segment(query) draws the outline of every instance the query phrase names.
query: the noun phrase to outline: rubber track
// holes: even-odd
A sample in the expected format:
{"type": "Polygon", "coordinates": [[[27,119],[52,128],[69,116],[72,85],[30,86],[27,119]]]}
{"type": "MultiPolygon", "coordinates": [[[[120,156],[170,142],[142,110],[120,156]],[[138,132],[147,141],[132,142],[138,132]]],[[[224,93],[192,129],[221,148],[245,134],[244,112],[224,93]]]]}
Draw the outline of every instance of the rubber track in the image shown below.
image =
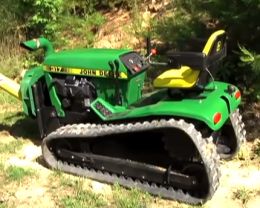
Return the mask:
{"type": "Polygon", "coordinates": [[[64,126],[49,134],[43,141],[42,145],[43,157],[47,164],[51,168],[58,169],[65,172],[94,179],[99,181],[113,184],[116,182],[123,186],[131,188],[132,187],[137,187],[154,195],[158,195],[161,197],[175,200],[191,204],[201,204],[211,198],[216,190],[219,184],[220,173],[219,168],[219,155],[217,154],[215,146],[212,141],[212,138],[204,139],[202,138],[201,133],[196,130],[193,124],[185,122],[184,120],[177,120],[171,119],[167,120],[163,119],[161,120],[157,120],[124,124],[104,124],[100,125],[92,124],[76,124],[64,126]],[[208,194],[203,198],[192,196],[187,192],[183,190],[147,182],[124,176],[92,169],[84,168],[63,161],[57,160],[47,145],[50,141],[57,139],[70,138],[79,138],[86,139],[90,137],[97,137],[114,134],[132,132],[152,130],[162,128],[174,128],[181,129],[189,135],[199,152],[203,163],[206,168],[209,183],[208,194]]]}
{"type": "Polygon", "coordinates": [[[242,144],[246,142],[246,130],[244,129],[245,125],[242,120],[242,116],[239,111],[239,109],[236,109],[230,116],[230,120],[234,129],[237,139],[238,146],[237,147],[237,151],[239,150],[242,144]]]}
{"type": "Polygon", "coordinates": [[[226,156],[225,155],[221,155],[220,158],[223,159],[229,160],[233,158],[237,154],[241,147],[246,141],[246,130],[244,129],[245,125],[242,120],[242,116],[239,111],[239,109],[236,109],[230,116],[230,118],[231,124],[234,130],[236,138],[236,143],[237,143],[235,151],[230,155],[226,156]]]}

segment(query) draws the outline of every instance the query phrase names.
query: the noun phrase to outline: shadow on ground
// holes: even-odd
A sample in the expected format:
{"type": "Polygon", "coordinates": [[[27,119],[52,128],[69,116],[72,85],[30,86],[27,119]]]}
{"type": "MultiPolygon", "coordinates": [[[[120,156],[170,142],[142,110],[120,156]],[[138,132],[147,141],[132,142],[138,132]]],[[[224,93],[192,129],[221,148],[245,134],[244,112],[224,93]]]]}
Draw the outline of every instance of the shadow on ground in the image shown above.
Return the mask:
{"type": "Polygon", "coordinates": [[[15,114],[4,119],[7,119],[5,120],[11,119],[16,117],[20,117],[22,118],[20,118],[12,124],[4,124],[0,123],[0,131],[6,131],[10,133],[10,135],[16,138],[22,138],[31,140],[35,145],[40,145],[41,143],[41,141],[37,124],[36,120],[34,120],[28,117],[21,117],[22,114],[23,116],[23,113],[19,112],[15,114]]]}

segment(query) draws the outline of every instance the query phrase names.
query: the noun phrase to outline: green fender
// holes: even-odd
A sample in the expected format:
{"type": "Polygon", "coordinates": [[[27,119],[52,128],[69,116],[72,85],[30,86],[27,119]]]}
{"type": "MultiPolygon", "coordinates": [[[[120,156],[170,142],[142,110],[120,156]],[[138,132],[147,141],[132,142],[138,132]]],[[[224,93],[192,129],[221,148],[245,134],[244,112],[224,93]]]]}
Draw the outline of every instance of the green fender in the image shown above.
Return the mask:
{"type": "Polygon", "coordinates": [[[232,86],[228,83],[216,82],[213,83],[209,83],[203,93],[202,93],[195,99],[184,99],[176,101],[172,100],[167,94],[167,89],[160,90],[150,95],[149,99],[152,100],[150,104],[147,105],[147,100],[143,100],[135,105],[130,106],[126,108],[111,105],[105,101],[99,98],[93,102],[91,106],[94,111],[98,114],[101,119],[105,121],[122,120],[130,119],[153,116],[172,117],[180,117],[193,119],[201,121],[208,125],[211,129],[215,131],[221,128],[228,118],[230,114],[237,108],[241,101],[240,96],[236,98],[235,94],[240,91],[233,85],[233,91],[228,93],[228,86],[232,86]],[[219,122],[215,123],[214,118],[218,114],[222,114],[219,122]]]}

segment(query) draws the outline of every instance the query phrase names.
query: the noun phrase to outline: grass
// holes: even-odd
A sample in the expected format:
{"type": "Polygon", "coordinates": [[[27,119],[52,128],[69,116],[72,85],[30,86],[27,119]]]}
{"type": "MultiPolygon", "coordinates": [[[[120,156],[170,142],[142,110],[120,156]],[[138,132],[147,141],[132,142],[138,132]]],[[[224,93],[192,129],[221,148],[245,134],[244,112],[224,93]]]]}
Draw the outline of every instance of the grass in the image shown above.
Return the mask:
{"type": "MultiPolygon", "coordinates": [[[[0,42],[0,73],[10,78],[10,79],[14,79],[18,78],[23,68],[25,57],[23,53],[20,48],[20,42],[19,38],[14,35],[12,36],[1,37],[0,42]]],[[[21,107],[20,101],[13,97],[7,93],[0,89],[0,97],[1,111],[6,111],[6,108],[17,108],[21,107]]],[[[2,117],[0,117],[0,120],[2,120],[2,117]]]]}
{"type": "Polygon", "coordinates": [[[60,202],[61,202],[61,207],[68,208],[80,208],[84,207],[93,208],[103,207],[107,206],[106,202],[105,201],[102,197],[103,196],[94,193],[90,191],[84,190],[77,190],[79,191],[75,191],[75,193],[71,196],[72,195],[68,195],[62,198],[60,202]]]}
{"type": "Polygon", "coordinates": [[[68,208],[80,208],[82,207],[95,208],[107,206],[106,202],[100,194],[96,194],[87,189],[83,188],[83,184],[84,180],[80,178],[81,179],[73,180],[69,180],[69,178],[63,177],[61,177],[61,181],[60,182],[63,186],[68,188],[72,188],[72,194],[70,193],[66,194],[66,195],[61,197],[60,202],[61,207],[68,208]]]}
{"type": "Polygon", "coordinates": [[[0,150],[1,154],[11,154],[15,153],[22,148],[23,144],[24,144],[23,140],[18,139],[13,141],[12,141],[6,144],[0,143],[0,150]]]}
{"type": "Polygon", "coordinates": [[[71,188],[75,189],[82,188],[83,179],[80,178],[75,180],[76,179],[73,179],[69,177],[67,177],[62,174],[60,177],[60,185],[63,187],[71,188]]]}
{"type": "MultiPolygon", "coordinates": [[[[185,208],[206,208],[206,206],[204,205],[188,205],[186,206],[185,204],[185,208]]],[[[180,208],[184,206],[180,205],[179,208],[180,206],[180,208]]]]}
{"type": "Polygon", "coordinates": [[[258,161],[260,158],[260,140],[258,139],[256,139],[256,140],[248,145],[242,145],[241,148],[236,157],[237,160],[242,161],[243,161],[242,165],[245,166],[246,166],[254,162],[258,163],[258,161]]]}
{"type": "Polygon", "coordinates": [[[251,191],[253,190],[249,190],[243,187],[244,188],[239,188],[234,191],[233,194],[233,199],[237,199],[241,201],[244,206],[247,202],[248,202],[251,197],[253,192],[251,191]]]}
{"type": "MultiPolygon", "coordinates": [[[[2,111],[0,111],[0,131],[4,131],[9,132],[9,134],[16,138],[23,138],[38,139],[39,137],[39,133],[36,121],[26,116],[22,111],[20,103],[17,106],[17,103],[15,104],[0,105],[0,108],[5,109],[2,111]]],[[[4,152],[7,152],[4,150],[6,147],[0,144],[0,149],[3,149],[4,152]]],[[[1,101],[1,96],[0,97],[0,104],[2,104],[1,101]]],[[[1,92],[0,90],[0,96],[1,92]]],[[[9,149],[8,147],[7,150],[9,149]]]]}
{"type": "Polygon", "coordinates": [[[50,175],[49,178],[51,186],[51,191],[54,198],[56,198],[56,204],[58,207],[67,208],[77,208],[86,207],[91,208],[108,207],[107,203],[104,199],[102,195],[93,193],[89,188],[88,190],[88,186],[84,186],[85,179],[65,174],[59,171],[54,170],[50,175]]]}
{"type": "Polygon", "coordinates": [[[2,38],[0,41],[0,67],[1,73],[2,73],[10,78],[16,78],[20,72],[23,67],[24,57],[19,46],[19,41],[18,37],[13,36],[9,36],[9,37],[2,38]]]}
{"type": "MultiPolygon", "coordinates": [[[[18,103],[14,103],[10,105],[11,107],[9,108],[4,105],[2,105],[0,107],[4,108],[7,111],[4,111],[0,112],[0,121],[1,125],[11,126],[17,122],[19,120],[25,118],[25,116],[21,111],[20,105],[18,103]],[[18,105],[19,107],[16,106],[18,105]]],[[[0,103],[2,104],[1,101],[1,97],[0,99],[0,103]]]]}
{"type": "Polygon", "coordinates": [[[67,189],[71,189],[69,188],[76,189],[80,187],[81,187],[85,179],[77,177],[76,176],[68,175],[63,172],[59,170],[54,169],[50,174],[49,177],[50,183],[51,183],[55,186],[56,184],[58,188],[67,189]]]}
{"type": "Polygon", "coordinates": [[[106,193],[103,193],[106,195],[100,194],[94,193],[89,186],[89,184],[86,184],[85,178],[79,178],[69,175],[63,173],[59,171],[54,171],[50,176],[50,182],[52,185],[51,192],[52,190],[54,195],[58,200],[57,204],[61,207],[68,208],[90,207],[91,208],[105,207],[122,208],[144,208],[149,207],[152,197],[148,194],[141,191],[135,188],[129,190],[122,187],[117,184],[112,187],[112,196],[107,198],[106,193]],[[107,200],[104,199],[105,195],[107,200]]]}
{"type": "Polygon", "coordinates": [[[72,177],[67,175],[61,174],[60,179],[60,185],[65,188],[67,187],[68,188],[72,188],[76,190],[78,189],[82,190],[83,188],[84,178],[77,177],[72,179],[72,177]]]}
{"type": "Polygon", "coordinates": [[[113,186],[113,196],[116,207],[121,208],[143,208],[148,207],[148,205],[151,200],[151,198],[149,194],[142,192],[138,189],[134,188],[130,190],[127,190],[121,187],[117,184],[113,186]]]}
{"type": "MultiPolygon", "coordinates": [[[[0,93],[0,101],[1,105],[11,105],[7,107],[11,108],[9,107],[11,107],[16,109],[17,107],[17,109],[20,108],[21,104],[21,102],[19,101],[14,97],[10,95],[6,92],[4,92],[1,88],[0,93]]],[[[7,109],[3,109],[1,110],[5,110],[7,109]]]]}
{"type": "Polygon", "coordinates": [[[6,177],[8,181],[16,181],[21,182],[25,177],[34,176],[36,175],[36,172],[33,170],[29,168],[25,168],[14,166],[9,166],[5,171],[6,177]]]}
{"type": "Polygon", "coordinates": [[[4,176],[5,170],[4,169],[4,165],[1,161],[0,163],[0,184],[1,186],[3,179],[4,181],[4,176]]]}
{"type": "Polygon", "coordinates": [[[247,162],[251,160],[251,148],[249,146],[243,145],[242,145],[236,157],[238,160],[247,162]]]}
{"type": "Polygon", "coordinates": [[[256,157],[260,158],[260,140],[258,139],[255,143],[254,147],[253,148],[253,153],[256,157]]]}
{"type": "Polygon", "coordinates": [[[0,208],[6,208],[9,207],[5,204],[7,203],[2,202],[0,202],[0,208]]]}

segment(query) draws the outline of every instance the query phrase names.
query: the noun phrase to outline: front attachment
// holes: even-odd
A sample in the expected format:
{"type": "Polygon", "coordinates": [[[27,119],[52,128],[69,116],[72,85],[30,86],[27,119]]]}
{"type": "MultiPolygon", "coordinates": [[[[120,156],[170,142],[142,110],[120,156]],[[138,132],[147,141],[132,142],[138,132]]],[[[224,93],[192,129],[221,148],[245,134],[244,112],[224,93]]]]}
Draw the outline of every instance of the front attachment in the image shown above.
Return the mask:
{"type": "Polygon", "coordinates": [[[0,88],[1,88],[13,96],[18,99],[20,99],[20,85],[14,81],[12,80],[0,73],[0,88]]]}

